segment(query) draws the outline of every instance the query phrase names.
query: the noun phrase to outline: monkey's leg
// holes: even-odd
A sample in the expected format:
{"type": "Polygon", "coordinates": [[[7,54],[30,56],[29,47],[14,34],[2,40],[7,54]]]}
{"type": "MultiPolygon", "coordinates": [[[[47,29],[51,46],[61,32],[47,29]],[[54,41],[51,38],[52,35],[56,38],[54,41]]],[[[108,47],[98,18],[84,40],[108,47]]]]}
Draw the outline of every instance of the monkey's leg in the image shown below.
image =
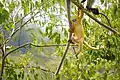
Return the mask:
{"type": "Polygon", "coordinates": [[[76,55],[82,54],[83,48],[83,44],[84,38],[80,38],[82,39],[79,39],[78,48],[77,54],[76,55]]]}

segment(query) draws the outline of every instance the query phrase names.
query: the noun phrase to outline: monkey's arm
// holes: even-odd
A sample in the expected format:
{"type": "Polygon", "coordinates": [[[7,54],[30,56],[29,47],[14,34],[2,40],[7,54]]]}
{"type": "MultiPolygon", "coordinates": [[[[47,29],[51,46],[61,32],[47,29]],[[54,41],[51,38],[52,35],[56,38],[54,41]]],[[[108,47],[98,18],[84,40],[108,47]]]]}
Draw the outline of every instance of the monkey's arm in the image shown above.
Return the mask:
{"type": "Polygon", "coordinates": [[[78,16],[80,20],[81,23],[82,21],[82,20],[84,13],[82,10],[78,9],[78,16]]]}

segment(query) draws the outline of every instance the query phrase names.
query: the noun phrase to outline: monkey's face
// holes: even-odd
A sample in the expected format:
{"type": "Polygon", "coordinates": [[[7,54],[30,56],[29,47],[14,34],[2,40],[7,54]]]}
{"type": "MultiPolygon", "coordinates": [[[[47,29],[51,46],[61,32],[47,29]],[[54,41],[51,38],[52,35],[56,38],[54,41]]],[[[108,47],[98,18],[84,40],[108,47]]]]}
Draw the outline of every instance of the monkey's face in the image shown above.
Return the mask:
{"type": "Polygon", "coordinates": [[[78,16],[73,16],[72,15],[71,20],[72,25],[74,25],[78,24],[78,16]]]}

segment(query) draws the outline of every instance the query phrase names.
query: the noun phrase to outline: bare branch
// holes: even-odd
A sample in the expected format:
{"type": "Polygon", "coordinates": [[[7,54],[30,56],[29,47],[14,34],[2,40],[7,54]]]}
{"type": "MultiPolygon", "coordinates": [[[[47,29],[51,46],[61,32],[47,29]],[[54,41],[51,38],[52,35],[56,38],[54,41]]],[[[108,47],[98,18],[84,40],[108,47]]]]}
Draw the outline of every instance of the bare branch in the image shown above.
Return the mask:
{"type": "MultiPolygon", "coordinates": [[[[66,47],[65,52],[64,51],[63,56],[57,70],[55,74],[57,76],[60,70],[64,60],[67,54],[68,48],[69,50],[70,42],[71,41],[68,41],[68,43],[66,47]]],[[[69,28],[71,28],[70,17],[70,4],[71,0],[66,0],[67,11],[68,17],[69,28]]],[[[68,40],[72,39],[71,38],[72,34],[73,33],[69,32],[69,36],[68,40]]]]}
{"type": "MultiPolygon", "coordinates": [[[[51,44],[47,45],[36,45],[30,42],[28,43],[27,43],[16,48],[10,51],[6,54],[5,53],[3,60],[5,58],[10,54],[15,51],[20,49],[21,48],[32,45],[32,46],[37,47],[45,47],[58,46],[66,46],[66,44],[53,44],[49,45],[51,44]]],[[[76,45],[70,45],[73,46],[78,46],[76,45]]]]}
{"type": "Polygon", "coordinates": [[[66,47],[65,51],[62,58],[57,70],[55,74],[57,76],[60,70],[62,65],[65,58],[70,45],[70,43],[69,41],[66,47]]]}
{"type": "Polygon", "coordinates": [[[2,60],[1,69],[0,76],[0,80],[2,80],[2,78],[4,67],[4,63],[3,58],[6,52],[6,45],[4,44],[1,49],[2,51],[2,60]]]}
{"type": "MultiPolygon", "coordinates": [[[[54,44],[42,45],[36,45],[32,43],[31,44],[32,46],[37,47],[44,47],[57,46],[67,46],[67,44],[54,44]]],[[[71,45],[72,46],[79,46],[77,45],[73,45],[75,44],[71,45]]]]}
{"type": "Polygon", "coordinates": [[[76,58],[77,59],[78,59],[78,55],[77,57],[76,52],[74,45],[73,48],[74,54],[76,58]]]}

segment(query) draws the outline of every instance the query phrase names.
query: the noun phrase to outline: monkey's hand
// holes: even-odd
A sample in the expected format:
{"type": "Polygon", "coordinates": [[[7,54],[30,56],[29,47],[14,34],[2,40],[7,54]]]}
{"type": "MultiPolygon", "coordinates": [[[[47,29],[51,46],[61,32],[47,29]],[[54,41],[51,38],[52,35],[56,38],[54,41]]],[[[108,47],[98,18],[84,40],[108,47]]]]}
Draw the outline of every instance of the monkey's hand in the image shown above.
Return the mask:
{"type": "Polygon", "coordinates": [[[69,32],[74,33],[75,28],[74,28],[72,25],[70,29],[68,29],[69,32]]]}

